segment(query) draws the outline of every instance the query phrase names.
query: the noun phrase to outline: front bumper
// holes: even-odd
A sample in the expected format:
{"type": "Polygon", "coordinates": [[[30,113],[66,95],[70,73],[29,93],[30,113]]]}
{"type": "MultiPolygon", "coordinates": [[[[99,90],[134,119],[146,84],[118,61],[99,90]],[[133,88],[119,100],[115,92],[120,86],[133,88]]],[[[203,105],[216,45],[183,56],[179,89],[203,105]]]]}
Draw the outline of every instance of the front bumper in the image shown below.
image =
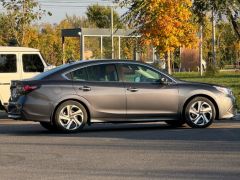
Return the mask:
{"type": "Polygon", "coordinates": [[[218,98],[219,117],[219,119],[228,119],[233,118],[235,117],[237,113],[237,109],[236,98],[232,95],[222,95],[222,96],[218,98]]]}

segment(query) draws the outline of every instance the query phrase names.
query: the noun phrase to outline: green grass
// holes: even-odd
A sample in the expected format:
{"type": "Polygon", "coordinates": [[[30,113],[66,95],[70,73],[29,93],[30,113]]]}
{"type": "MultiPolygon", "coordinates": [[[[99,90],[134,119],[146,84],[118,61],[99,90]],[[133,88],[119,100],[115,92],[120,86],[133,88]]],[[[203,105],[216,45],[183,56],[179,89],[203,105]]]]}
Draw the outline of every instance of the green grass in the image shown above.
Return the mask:
{"type": "Polygon", "coordinates": [[[225,86],[231,88],[234,94],[237,99],[238,110],[240,110],[240,72],[222,72],[218,73],[215,77],[204,77],[206,76],[200,77],[200,74],[196,72],[180,72],[178,73],[174,73],[173,76],[179,79],[189,81],[198,82],[211,83],[225,86]]]}

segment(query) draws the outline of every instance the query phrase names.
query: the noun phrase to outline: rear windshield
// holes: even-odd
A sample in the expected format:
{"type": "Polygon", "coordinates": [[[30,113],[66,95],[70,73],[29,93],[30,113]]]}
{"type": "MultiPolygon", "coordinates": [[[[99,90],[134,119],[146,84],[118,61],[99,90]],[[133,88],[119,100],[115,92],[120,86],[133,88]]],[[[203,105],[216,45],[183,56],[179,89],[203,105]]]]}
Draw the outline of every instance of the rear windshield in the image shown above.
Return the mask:
{"type": "Polygon", "coordinates": [[[43,79],[48,76],[56,72],[60,71],[65,68],[71,65],[72,64],[63,64],[65,65],[61,65],[50,70],[44,72],[33,77],[32,79],[35,80],[39,80],[43,79]]]}

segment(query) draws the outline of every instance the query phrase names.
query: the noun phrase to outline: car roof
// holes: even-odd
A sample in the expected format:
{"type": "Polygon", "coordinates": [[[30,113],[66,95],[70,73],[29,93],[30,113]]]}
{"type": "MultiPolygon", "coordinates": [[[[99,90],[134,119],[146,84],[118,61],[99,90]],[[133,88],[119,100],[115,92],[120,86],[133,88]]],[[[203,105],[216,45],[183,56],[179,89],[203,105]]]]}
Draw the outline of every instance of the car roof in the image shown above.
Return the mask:
{"type": "Polygon", "coordinates": [[[68,64],[73,64],[75,65],[84,63],[88,64],[103,63],[134,63],[145,64],[145,65],[148,63],[140,62],[142,61],[130,60],[114,59],[104,59],[106,60],[100,59],[96,59],[92,60],[85,60],[73,61],[68,64]]]}
{"type": "Polygon", "coordinates": [[[39,52],[39,50],[37,49],[26,47],[18,47],[4,46],[0,46],[0,52],[39,52]]]}
{"type": "Polygon", "coordinates": [[[85,66],[86,65],[106,63],[138,63],[145,64],[138,61],[128,60],[81,60],[77,61],[70,61],[70,62],[57,67],[42,73],[34,77],[35,80],[38,80],[47,78],[56,77],[55,75],[59,76],[57,75],[60,73],[65,72],[74,68],[77,68],[81,66],[81,65],[85,66]]]}

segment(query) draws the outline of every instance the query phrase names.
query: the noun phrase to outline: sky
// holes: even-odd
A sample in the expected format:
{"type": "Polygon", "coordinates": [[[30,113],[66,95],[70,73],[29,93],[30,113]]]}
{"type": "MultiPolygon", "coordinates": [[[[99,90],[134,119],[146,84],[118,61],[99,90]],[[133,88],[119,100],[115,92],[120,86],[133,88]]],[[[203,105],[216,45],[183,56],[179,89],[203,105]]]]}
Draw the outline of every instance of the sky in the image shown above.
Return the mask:
{"type": "MultiPolygon", "coordinates": [[[[97,4],[105,6],[112,6],[114,0],[38,0],[39,4],[40,4],[41,8],[52,13],[52,16],[44,15],[40,21],[40,22],[45,23],[50,23],[55,24],[53,23],[58,23],[66,17],[66,14],[71,15],[81,16],[85,16],[85,13],[89,5],[97,4]]],[[[114,3],[115,10],[116,10],[120,15],[127,11],[126,10],[119,7],[117,3],[114,3]]],[[[1,4],[0,5],[0,12],[4,12],[4,10],[1,4]]]]}
{"type": "MultiPolygon", "coordinates": [[[[56,23],[57,23],[64,19],[66,15],[66,14],[71,15],[84,16],[87,8],[90,5],[98,3],[99,5],[103,5],[107,6],[109,5],[113,5],[112,0],[38,0],[43,10],[44,9],[52,13],[52,16],[46,16],[42,18],[41,22],[56,23]]],[[[126,10],[122,9],[115,4],[116,10],[120,15],[126,10]]]]}

